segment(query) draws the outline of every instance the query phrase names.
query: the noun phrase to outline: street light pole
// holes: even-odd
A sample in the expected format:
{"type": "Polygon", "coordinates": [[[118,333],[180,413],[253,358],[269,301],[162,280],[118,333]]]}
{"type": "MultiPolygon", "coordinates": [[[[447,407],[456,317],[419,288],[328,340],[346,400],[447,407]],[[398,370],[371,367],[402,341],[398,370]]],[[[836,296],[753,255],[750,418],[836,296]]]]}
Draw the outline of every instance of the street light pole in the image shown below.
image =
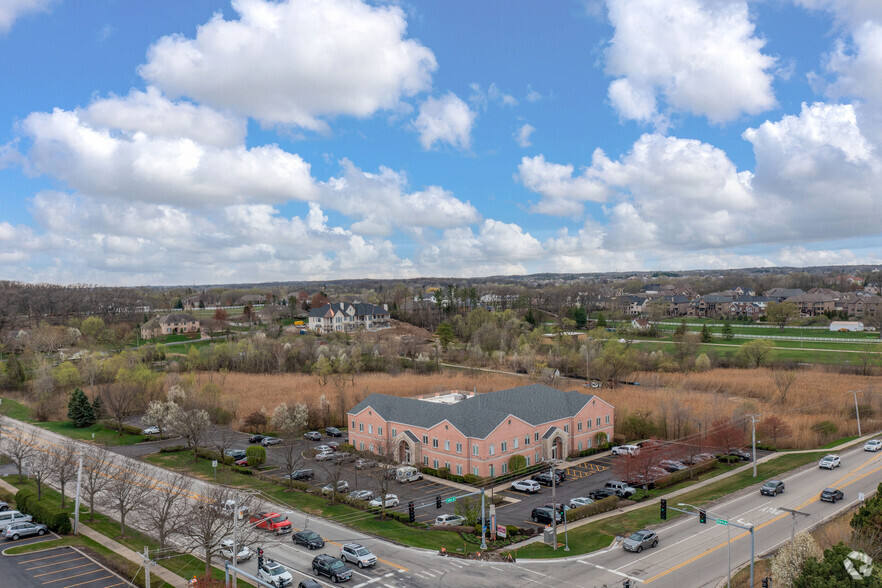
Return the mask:
{"type": "MultiPolygon", "coordinates": [[[[731,534],[730,527],[733,526],[749,531],[751,542],[750,576],[750,580],[749,584],[750,588],[754,588],[754,559],[755,555],[754,546],[754,527],[751,523],[746,523],[738,519],[740,524],[734,523],[718,514],[705,510],[705,514],[713,516],[721,521],[727,528],[727,565],[728,569],[727,578],[727,586],[731,587],[731,552],[730,548],[731,540],[731,534]]],[[[680,512],[694,516],[698,516],[698,512],[684,510],[668,507],[680,512]]],[[[701,510],[693,505],[685,503],[678,503],[678,506],[688,506],[696,511],[701,510]]]]}
{"type": "Polygon", "coordinates": [[[552,482],[552,515],[553,537],[553,550],[557,550],[557,520],[556,497],[556,488],[554,468],[553,462],[550,469],[550,473],[552,482]]]}
{"type": "Polygon", "coordinates": [[[485,490],[482,486],[481,493],[481,524],[482,528],[481,541],[481,550],[487,550],[486,537],[486,526],[487,524],[485,514],[485,490]]]}
{"type": "Polygon", "coordinates": [[[756,437],[755,430],[756,420],[758,415],[751,415],[750,417],[752,425],[752,449],[753,471],[753,477],[756,478],[757,476],[756,443],[756,437]]]}
{"type": "Polygon", "coordinates": [[[856,415],[857,419],[858,435],[859,437],[862,436],[859,412],[859,408],[857,398],[857,391],[853,391],[854,398],[855,402],[856,415]]]}

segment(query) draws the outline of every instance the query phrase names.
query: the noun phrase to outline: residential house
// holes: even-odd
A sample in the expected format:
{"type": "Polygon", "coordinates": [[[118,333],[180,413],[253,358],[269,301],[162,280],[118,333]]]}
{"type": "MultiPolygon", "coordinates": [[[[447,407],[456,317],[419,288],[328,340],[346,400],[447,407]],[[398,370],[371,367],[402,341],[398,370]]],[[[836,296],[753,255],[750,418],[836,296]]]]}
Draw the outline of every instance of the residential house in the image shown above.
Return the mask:
{"type": "Polygon", "coordinates": [[[140,328],[140,335],[142,339],[153,339],[157,337],[173,334],[178,334],[195,333],[200,331],[200,322],[188,314],[180,312],[156,317],[143,324],[140,328]]]}
{"type": "Polygon", "coordinates": [[[388,309],[368,303],[333,303],[309,310],[309,328],[317,333],[332,332],[349,332],[361,329],[372,331],[389,326],[390,316],[388,309]]]}
{"type": "Polygon", "coordinates": [[[733,316],[746,317],[756,319],[765,314],[767,304],[773,300],[765,296],[743,295],[735,299],[729,306],[728,310],[729,316],[733,316]]]}
{"type": "Polygon", "coordinates": [[[456,392],[420,398],[409,398],[373,393],[347,412],[348,442],[359,450],[392,457],[396,462],[434,468],[445,468],[457,475],[469,474],[480,477],[495,477],[508,473],[508,463],[513,455],[522,455],[529,465],[565,458],[613,438],[614,407],[599,397],[575,391],[563,392],[547,386],[535,384],[511,389],[479,394],[456,392]]]}
{"type": "Polygon", "coordinates": [[[859,319],[866,323],[875,324],[871,320],[876,318],[882,310],[879,305],[882,305],[882,297],[875,295],[861,295],[860,292],[855,294],[849,294],[846,303],[847,313],[850,318],[859,319]]]}
{"type": "Polygon", "coordinates": [[[827,294],[819,293],[813,294],[805,293],[799,295],[787,298],[784,302],[790,302],[796,305],[799,311],[800,315],[804,317],[819,316],[834,310],[835,305],[833,297],[827,294]]]}
{"type": "Polygon", "coordinates": [[[803,294],[804,294],[804,290],[798,289],[773,288],[763,293],[763,296],[771,298],[776,302],[780,303],[789,298],[803,294]]]}
{"type": "Polygon", "coordinates": [[[267,299],[266,296],[259,294],[248,294],[240,297],[236,302],[236,306],[244,306],[248,304],[253,304],[251,305],[260,304],[265,304],[267,299]]]}
{"type": "Polygon", "coordinates": [[[631,321],[631,325],[632,329],[639,331],[644,332],[649,330],[651,326],[650,322],[646,319],[642,318],[636,318],[631,321]]]}

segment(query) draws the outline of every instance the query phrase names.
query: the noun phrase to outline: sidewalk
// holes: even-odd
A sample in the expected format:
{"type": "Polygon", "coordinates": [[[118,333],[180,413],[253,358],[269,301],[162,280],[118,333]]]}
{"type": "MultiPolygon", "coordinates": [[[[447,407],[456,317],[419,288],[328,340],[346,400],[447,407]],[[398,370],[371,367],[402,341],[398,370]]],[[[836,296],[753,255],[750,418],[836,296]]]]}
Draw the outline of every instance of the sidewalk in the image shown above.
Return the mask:
{"type": "MultiPolygon", "coordinates": [[[[88,527],[81,521],[79,524],[79,533],[100,544],[128,560],[140,566],[143,564],[143,557],[139,554],[129,548],[106,536],[88,527]]],[[[153,565],[150,570],[152,578],[158,578],[176,588],[187,588],[188,584],[187,580],[158,565],[153,565]]],[[[0,487],[14,494],[19,490],[4,480],[0,479],[0,487]]]]}

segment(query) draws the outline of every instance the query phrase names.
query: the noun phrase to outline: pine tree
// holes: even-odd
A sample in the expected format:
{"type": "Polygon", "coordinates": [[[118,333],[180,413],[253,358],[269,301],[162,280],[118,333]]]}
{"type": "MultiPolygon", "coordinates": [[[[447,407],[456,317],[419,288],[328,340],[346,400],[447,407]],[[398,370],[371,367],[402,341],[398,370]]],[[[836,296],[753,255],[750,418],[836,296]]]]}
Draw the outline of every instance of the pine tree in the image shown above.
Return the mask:
{"type": "Polygon", "coordinates": [[[25,381],[25,373],[22,364],[19,362],[15,353],[10,353],[6,368],[6,387],[13,389],[18,389],[25,381]]]}
{"type": "Polygon", "coordinates": [[[96,419],[103,419],[106,415],[103,406],[100,399],[100,395],[96,395],[96,396],[92,404],[93,413],[96,419]]]}
{"type": "Polygon", "coordinates": [[[68,417],[75,427],[80,428],[90,426],[96,422],[95,414],[92,406],[83,392],[80,388],[76,388],[71,395],[68,406],[68,417]]]}
{"type": "Polygon", "coordinates": [[[730,341],[734,338],[732,331],[731,323],[726,319],[722,328],[722,333],[725,340],[730,341]]]}
{"type": "Polygon", "coordinates": [[[707,343],[712,341],[712,336],[706,324],[704,324],[701,331],[701,338],[702,342],[707,343]]]}
{"type": "Polygon", "coordinates": [[[603,314],[601,312],[598,316],[597,321],[597,327],[599,328],[608,326],[605,318],[603,314]]]}
{"type": "Polygon", "coordinates": [[[686,321],[682,320],[680,324],[675,331],[674,335],[675,339],[682,338],[687,332],[687,328],[686,321]]]}

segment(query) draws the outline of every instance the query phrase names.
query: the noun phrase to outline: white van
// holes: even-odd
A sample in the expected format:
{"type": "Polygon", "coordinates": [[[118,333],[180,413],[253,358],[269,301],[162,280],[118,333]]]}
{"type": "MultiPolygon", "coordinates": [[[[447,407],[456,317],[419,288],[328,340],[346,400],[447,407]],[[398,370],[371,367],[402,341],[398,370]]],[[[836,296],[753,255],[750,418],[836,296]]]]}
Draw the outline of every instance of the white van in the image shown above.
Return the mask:
{"type": "Polygon", "coordinates": [[[397,468],[396,475],[396,480],[401,483],[412,482],[423,479],[422,473],[414,467],[409,466],[397,468]]]}
{"type": "Polygon", "coordinates": [[[3,531],[9,524],[23,522],[32,522],[32,516],[24,514],[16,510],[9,510],[0,512],[0,531],[3,531]]]}

